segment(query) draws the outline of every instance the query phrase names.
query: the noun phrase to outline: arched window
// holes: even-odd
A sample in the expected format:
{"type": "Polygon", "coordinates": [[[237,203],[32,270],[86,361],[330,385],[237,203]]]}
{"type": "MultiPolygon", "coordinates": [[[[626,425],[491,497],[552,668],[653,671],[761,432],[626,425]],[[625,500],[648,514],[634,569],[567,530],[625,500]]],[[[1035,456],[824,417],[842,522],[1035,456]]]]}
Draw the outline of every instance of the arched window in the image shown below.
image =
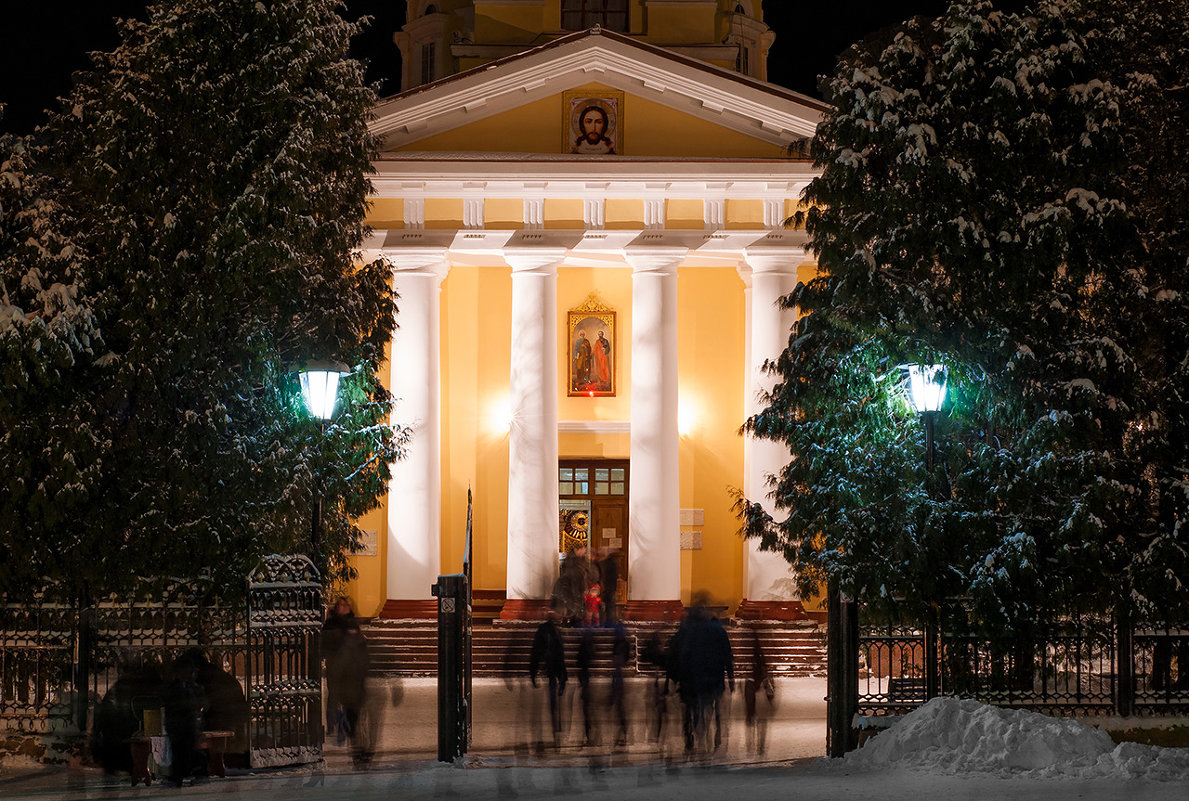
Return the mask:
{"type": "Polygon", "coordinates": [[[627,32],[629,28],[628,0],[562,0],[562,29],[574,31],[581,30],[597,25],[607,29],[619,32],[627,32]]]}
{"type": "Polygon", "coordinates": [[[426,16],[438,13],[437,12],[436,5],[430,4],[425,7],[424,14],[426,16]]]}

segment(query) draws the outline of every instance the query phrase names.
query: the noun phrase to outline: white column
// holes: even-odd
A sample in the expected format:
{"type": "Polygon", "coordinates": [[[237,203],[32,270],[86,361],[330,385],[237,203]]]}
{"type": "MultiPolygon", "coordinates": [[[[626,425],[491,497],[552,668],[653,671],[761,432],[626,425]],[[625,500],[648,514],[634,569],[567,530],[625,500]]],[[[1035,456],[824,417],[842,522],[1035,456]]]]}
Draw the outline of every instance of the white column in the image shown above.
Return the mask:
{"type": "MultiPolygon", "coordinates": [[[[741,267],[740,272],[747,286],[747,395],[744,409],[749,418],[766,407],[761,396],[775,386],[776,378],[765,373],[762,366],[766,360],[775,360],[787,346],[796,312],[779,308],[779,299],[793,291],[797,282],[797,267],[804,260],[805,252],[800,249],[766,249],[760,253],[749,251],[745,256],[747,267],[741,267]]],[[[745,579],[745,598],[752,601],[797,601],[790,565],[779,553],[760,551],[758,541],[750,538],[746,540],[745,579]]],[[[779,473],[790,459],[790,452],[783,443],[746,436],[744,442],[744,495],[748,500],[760,503],[769,514],[775,514],[775,505],[769,494],[768,477],[779,473]]]]}
{"type": "Polygon", "coordinates": [[[388,496],[387,598],[395,600],[431,600],[431,588],[440,572],[441,547],[440,287],[448,269],[445,248],[412,248],[388,251],[385,255],[394,268],[394,284],[398,295],[398,327],[394,334],[390,362],[390,390],[394,398],[392,422],[413,429],[405,458],[393,464],[388,496]]]}
{"type": "Polygon", "coordinates": [[[549,599],[558,570],[558,408],[557,345],[559,333],[556,296],[557,266],[567,251],[557,248],[521,248],[504,250],[504,258],[512,266],[512,328],[510,381],[512,418],[509,440],[509,492],[507,546],[507,599],[549,599]]]}
{"type": "Polygon", "coordinates": [[[629,601],[679,601],[681,595],[678,398],[677,267],[686,254],[686,248],[629,249],[625,257],[634,270],[631,330],[631,377],[629,527],[629,601]]]}

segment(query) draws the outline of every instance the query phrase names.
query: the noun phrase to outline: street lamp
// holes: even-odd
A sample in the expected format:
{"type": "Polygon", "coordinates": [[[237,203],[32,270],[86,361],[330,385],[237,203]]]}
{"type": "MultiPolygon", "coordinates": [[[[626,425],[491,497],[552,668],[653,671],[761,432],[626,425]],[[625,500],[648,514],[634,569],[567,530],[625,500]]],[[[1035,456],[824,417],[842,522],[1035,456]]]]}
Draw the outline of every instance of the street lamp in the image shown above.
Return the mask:
{"type": "MultiPolygon", "coordinates": [[[[936,418],[945,400],[946,388],[946,374],[943,365],[912,364],[908,366],[910,398],[925,427],[926,440],[925,444],[927,472],[931,478],[934,468],[934,430],[936,418]]],[[[937,696],[940,688],[938,672],[939,640],[939,617],[937,604],[930,604],[929,615],[925,629],[925,695],[927,700],[937,696]]]]}
{"type": "Polygon", "coordinates": [[[926,434],[926,464],[929,474],[933,472],[933,451],[935,419],[944,402],[946,393],[946,374],[943,366],[936,364],[928,365],[912,364],[908,366],[911,402],[924,423],[926,434]]]}
{"type": "MultiPolygon", "coordinates": [[[[340,379],[349,373],[348,367],[340,363],[327,361],[309,361],[298,371],[298,375],[303,399],[307,410],[311,416],[319,420],[320,431],[324,431],[326,421],[331,420],[337,402],[340,379]]],[[[321,494],[315,482],[311,531],[311,549],[316,565],[320,547],[321,494]]]]}

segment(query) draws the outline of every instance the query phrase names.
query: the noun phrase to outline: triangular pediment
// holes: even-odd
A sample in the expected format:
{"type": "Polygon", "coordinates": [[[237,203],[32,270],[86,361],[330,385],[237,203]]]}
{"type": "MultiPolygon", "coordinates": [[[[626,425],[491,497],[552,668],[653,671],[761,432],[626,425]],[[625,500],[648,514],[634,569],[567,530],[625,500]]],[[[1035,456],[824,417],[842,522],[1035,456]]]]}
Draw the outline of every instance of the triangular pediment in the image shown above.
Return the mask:
{"type": "MultiPolygon", "coordinates": [[[[695,136],[708,143],[746,137],[771,150],[812,136],[828,105],[809,97],[610,32],[594,29],[562,37],[553,42],[385,99],[377,104],[371,130],[381,137],[383,151],[416,150],[431,142],[438,151],[448,141],[452,150],[564,152],[562,98],[581,97],[584,92],[622,94],[637,146],[630,141],[616,155],[661,156],[664,136],[695,136]],[[541,125],[555,125],[558,135],[549,147],[535,146],[516,136],[510,122],[533,124],[534,114],[541,125]],[[478,133],[489,127],[489,141],[478,133]]],[[[747,155],[743,146],[735,155],[747,155]]]]}

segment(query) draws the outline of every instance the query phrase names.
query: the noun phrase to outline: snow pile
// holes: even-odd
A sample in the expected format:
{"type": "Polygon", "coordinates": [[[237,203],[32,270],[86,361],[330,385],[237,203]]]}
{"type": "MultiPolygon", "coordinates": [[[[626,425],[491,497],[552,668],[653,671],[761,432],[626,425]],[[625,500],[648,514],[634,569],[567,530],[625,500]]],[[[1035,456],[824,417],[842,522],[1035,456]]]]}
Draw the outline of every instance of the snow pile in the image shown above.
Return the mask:
{"type": "Polygon", "coordinates": [[[1001,773],[1074,778],[1142,778],[1152,780],[1183,780],[1189,776],[1189,749],[1165,748],[1128,743],[1115,746],[1108,734],[1070,719],[1055,718],[1027,711],[997,708],[973,700],[938,697],[915,710],[844,758],[845,767],[868,769],[904,766],[945,773],[1001,773]]]}

